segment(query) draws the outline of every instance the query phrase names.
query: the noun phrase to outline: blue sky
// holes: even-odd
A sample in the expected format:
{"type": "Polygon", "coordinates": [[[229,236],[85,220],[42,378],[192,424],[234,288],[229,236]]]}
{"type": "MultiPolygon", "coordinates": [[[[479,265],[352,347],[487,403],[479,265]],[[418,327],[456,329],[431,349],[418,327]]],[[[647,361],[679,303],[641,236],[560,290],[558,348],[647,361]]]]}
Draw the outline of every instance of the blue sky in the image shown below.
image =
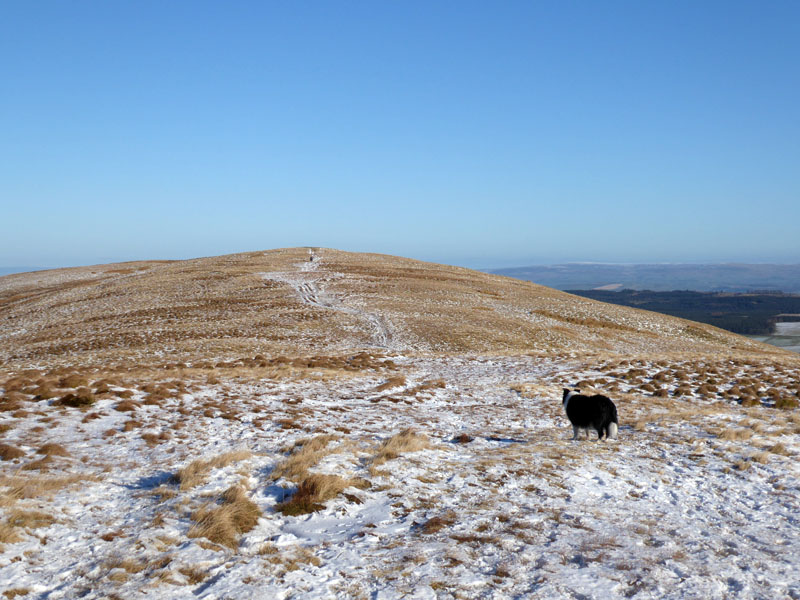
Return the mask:
{"type": "Polygon", "coordinates": [[[481,268],[567,261],[664,262],[800,262],[800,2],[582,2],[561,0],[550,2],[3,2],[0,7],[0,198],[4,228],[0,241],[0,266],[53,267],[139,259],[184,258],[280,247],[310,245],[387,253],[481,268]]]}

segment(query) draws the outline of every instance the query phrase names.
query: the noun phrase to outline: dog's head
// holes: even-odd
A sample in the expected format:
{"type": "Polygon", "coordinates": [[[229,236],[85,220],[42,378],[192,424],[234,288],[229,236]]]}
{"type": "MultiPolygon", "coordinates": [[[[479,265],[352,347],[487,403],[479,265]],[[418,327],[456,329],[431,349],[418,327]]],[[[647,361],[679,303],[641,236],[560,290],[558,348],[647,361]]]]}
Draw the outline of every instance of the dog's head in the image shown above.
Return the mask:
{"type": "Polygon", "coordinates": [[[564,404],[570,396],[571,395],[579,394],[581,392],[577,389],[573,390],[571,390],[567,388],[563,388],[562,404],[564,404]]]}

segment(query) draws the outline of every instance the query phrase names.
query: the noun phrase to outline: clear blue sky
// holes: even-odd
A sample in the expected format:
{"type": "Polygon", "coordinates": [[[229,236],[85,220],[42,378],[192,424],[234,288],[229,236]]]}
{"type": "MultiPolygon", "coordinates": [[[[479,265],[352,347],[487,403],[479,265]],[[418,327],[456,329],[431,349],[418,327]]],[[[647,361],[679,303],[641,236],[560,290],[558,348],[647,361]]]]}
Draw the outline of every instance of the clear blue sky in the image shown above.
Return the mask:
{"type": "Polygon", "coordinates": [[[707,261],[800,262],[800,2],[673,1],[431,2],[52,2],[8,1],[0,4],[0,219],[0,266],[64,266],[138,259],[195,257],[277,247],[310,245],[389,253],[477,267],[569,261],[707,261]]]}

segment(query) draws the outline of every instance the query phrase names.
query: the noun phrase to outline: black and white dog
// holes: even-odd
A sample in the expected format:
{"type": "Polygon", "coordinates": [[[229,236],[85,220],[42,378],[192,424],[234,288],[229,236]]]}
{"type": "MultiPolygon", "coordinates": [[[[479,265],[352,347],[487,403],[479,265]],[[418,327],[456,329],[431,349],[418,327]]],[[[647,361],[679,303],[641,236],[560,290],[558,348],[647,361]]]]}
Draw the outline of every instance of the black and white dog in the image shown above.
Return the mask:
{"type": "Polygon", "coordinates": [[[618,419],[616,406],[608,397],[601,395],[586,396],[577,391],[563,389],[563,398],[562,403],[567,416],[573,427],[574,434],[572,440],[577,439],[580,431],[585,431],[588,438],[590,428],[598,433],[598,439],[616,439],[618,428],[618,419]]]}

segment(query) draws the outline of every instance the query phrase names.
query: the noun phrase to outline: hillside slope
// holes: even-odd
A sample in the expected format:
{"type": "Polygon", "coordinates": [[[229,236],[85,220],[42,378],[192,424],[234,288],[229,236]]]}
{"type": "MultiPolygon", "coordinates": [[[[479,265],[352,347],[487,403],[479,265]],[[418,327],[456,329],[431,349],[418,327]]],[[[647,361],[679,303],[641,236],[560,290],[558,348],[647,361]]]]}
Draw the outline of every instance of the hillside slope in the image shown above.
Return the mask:
{"type": "Polygon", "coordinates": [[[392,257],[303,248],[165,263],[132,263],[16,275],[0,278],[0,594],[8,598],[216,599],[221,598],[396,599],[549,598],[652,599],[800,598],[800,506],[800,357],[696,323],[583,299],[517,280],[392,257]],[[574,440],[560,402],[565,385],[610,395],[619,410],[619,440],[606,442],[574,440]]]}
{"type": "Polygon", "coordinates": [[[0,360],[10,365],[87,364],[193,362],[212,360],[230,360],[269,354],[303,355],[348,352],[365,349],[422,353],[506,353],[610,352],[615,354],[676,353],[726,354],[732,352],[764,354],[778,351],[714,328],[656,314],[591,301],[526,282],[466,269],[383,255],[352,253],[327,249],[294,248],[171,262],[139,262],[17,274],[0,278],[0,360]]]}

